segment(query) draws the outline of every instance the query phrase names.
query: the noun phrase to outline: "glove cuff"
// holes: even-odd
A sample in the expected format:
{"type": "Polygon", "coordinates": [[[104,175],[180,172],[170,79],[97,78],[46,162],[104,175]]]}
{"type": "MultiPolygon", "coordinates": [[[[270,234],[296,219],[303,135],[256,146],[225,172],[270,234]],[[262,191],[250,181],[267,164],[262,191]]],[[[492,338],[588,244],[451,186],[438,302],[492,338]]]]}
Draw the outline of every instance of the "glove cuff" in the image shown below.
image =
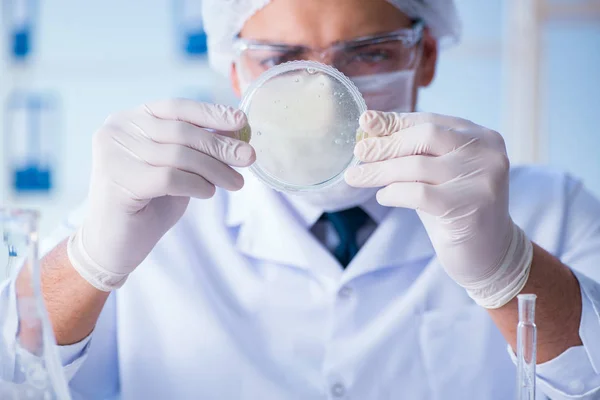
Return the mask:
{"type": "Polygon", "coordinates": [[[479,305],[488,309],[496,309],[503,306],[512,300],[515,296],[521,292],[528,279],[531,267],[533,256],[533,246],[530,240],[528,239],[523,230],[511,221],[512,229],[511,241],[509,247],[503,260],[495,273],[483,282],[474,287],[468,287],[467,292],[472,299],[479,305]]]}
{"type": "Polygon", "coordinates": [[[88,282],[97,289],[101,291],[108,292],[121,287],[125,282],[129,274],[120,274],[108,271],[95,262],[91,258],[85,249],[83,242],[82,228],[80,228],[69,237],[67,245],[67,252],[69,260],[76,271],[88,282]]]}

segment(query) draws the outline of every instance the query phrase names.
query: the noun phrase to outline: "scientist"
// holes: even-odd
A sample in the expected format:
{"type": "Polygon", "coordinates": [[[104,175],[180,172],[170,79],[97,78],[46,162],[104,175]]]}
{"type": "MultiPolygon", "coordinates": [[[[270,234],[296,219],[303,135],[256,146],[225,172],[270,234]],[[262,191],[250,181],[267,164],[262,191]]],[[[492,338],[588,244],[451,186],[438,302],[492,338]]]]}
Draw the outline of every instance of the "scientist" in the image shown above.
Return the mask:
{"type": "MultiPolygon", "coordinates": [[[[347,171],[341,186],[317,196],[296,197],[274,192],[244,171],[256,159],[253,148],[235,137],[248,121],[243,113],[227,107],[184,100],[154,102],[110,116],[93,137],[93,165],[87,207],[57,231],[42,262],[43,291],[67,378],[74,398],[103,399],[120,395],[122,399],[355,399],[448,399],[507,400],[515,396],[516,295],[521,292],[538,294],[538,398],[600,400],[600,204],[573,177],[541,168],[510,168],[501,135],[462,118],[414,112],[419,87],[429,86],[435,74],[439,43],[458,39],[456,8],[451,0],[204,0],[211,65],[229,77],[238,95],[263,71],[286,60],[311,59],[333,65],[354,80],[364,94],[370,110],[359,121],[369,138],[356,144],[355,153],[364,163],[347,171]]],[[[15,318],[12,286],[6,284],[0,296],[6,319],[15,318]]],[[[18,368],[14,355],[0,360],[3,367],[18,368]]]]}

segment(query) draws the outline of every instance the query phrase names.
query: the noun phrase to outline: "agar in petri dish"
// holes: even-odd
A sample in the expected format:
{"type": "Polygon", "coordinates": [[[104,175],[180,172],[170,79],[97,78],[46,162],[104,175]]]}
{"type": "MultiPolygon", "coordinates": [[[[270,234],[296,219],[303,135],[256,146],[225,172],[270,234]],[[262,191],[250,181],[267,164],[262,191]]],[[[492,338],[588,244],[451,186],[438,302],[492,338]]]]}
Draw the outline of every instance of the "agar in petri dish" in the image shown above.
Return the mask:
{"type": "Polygon", "coordinates": [[[276,66],[263,73],[245,92],[240,108],[247,114],[250,132],[244,132],[249,138],[249,142],[256,150],[257,160],[249,169],[264,183],[277,190],[290,192],[319,190],[339,183],[346,168],[359,163],[353,153],[356,142],[362,138],[359,133],[359,117],[367,108],[359,91],[347,77],[333,67],[312,61],[295,61],[276,66]]]}

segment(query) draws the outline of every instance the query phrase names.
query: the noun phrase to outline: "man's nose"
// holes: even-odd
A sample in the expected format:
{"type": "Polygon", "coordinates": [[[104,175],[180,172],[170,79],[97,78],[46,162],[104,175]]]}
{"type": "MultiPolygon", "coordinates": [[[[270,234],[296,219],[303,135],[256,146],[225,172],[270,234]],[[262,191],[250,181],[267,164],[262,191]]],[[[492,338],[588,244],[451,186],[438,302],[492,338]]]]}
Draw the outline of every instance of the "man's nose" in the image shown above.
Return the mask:
{"type": "Polygon", "coordinates": [[[325,50],[312,50],[306,57],[307,60],[316,61],[327,65],[334,66],[334,56],[331,51],[325,50]]]}

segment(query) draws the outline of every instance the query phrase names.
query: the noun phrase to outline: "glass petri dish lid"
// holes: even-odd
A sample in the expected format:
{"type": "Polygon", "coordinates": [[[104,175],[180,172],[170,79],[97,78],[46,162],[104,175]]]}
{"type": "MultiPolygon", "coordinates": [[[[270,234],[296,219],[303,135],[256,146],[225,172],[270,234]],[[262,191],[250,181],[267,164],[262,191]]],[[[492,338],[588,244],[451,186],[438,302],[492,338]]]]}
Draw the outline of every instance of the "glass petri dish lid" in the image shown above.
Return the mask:
{"type": "Polygon", "coordinates": [[[336,184],[341,180],[346,169],[360,162],[353,154],[355,143],[363,138],[359,130],[359,117],[367,109],[363,97],[350,79],[333,67],[312,61],[293,61],[276,66],[268,70],[252,83],[244,93],[240,107],[247,115],[249,125],[243,135],[255,149],[257,158],[250,169],[257,178],[274,189],[285,192],[300,192],[321,190],[336,184]]]}

